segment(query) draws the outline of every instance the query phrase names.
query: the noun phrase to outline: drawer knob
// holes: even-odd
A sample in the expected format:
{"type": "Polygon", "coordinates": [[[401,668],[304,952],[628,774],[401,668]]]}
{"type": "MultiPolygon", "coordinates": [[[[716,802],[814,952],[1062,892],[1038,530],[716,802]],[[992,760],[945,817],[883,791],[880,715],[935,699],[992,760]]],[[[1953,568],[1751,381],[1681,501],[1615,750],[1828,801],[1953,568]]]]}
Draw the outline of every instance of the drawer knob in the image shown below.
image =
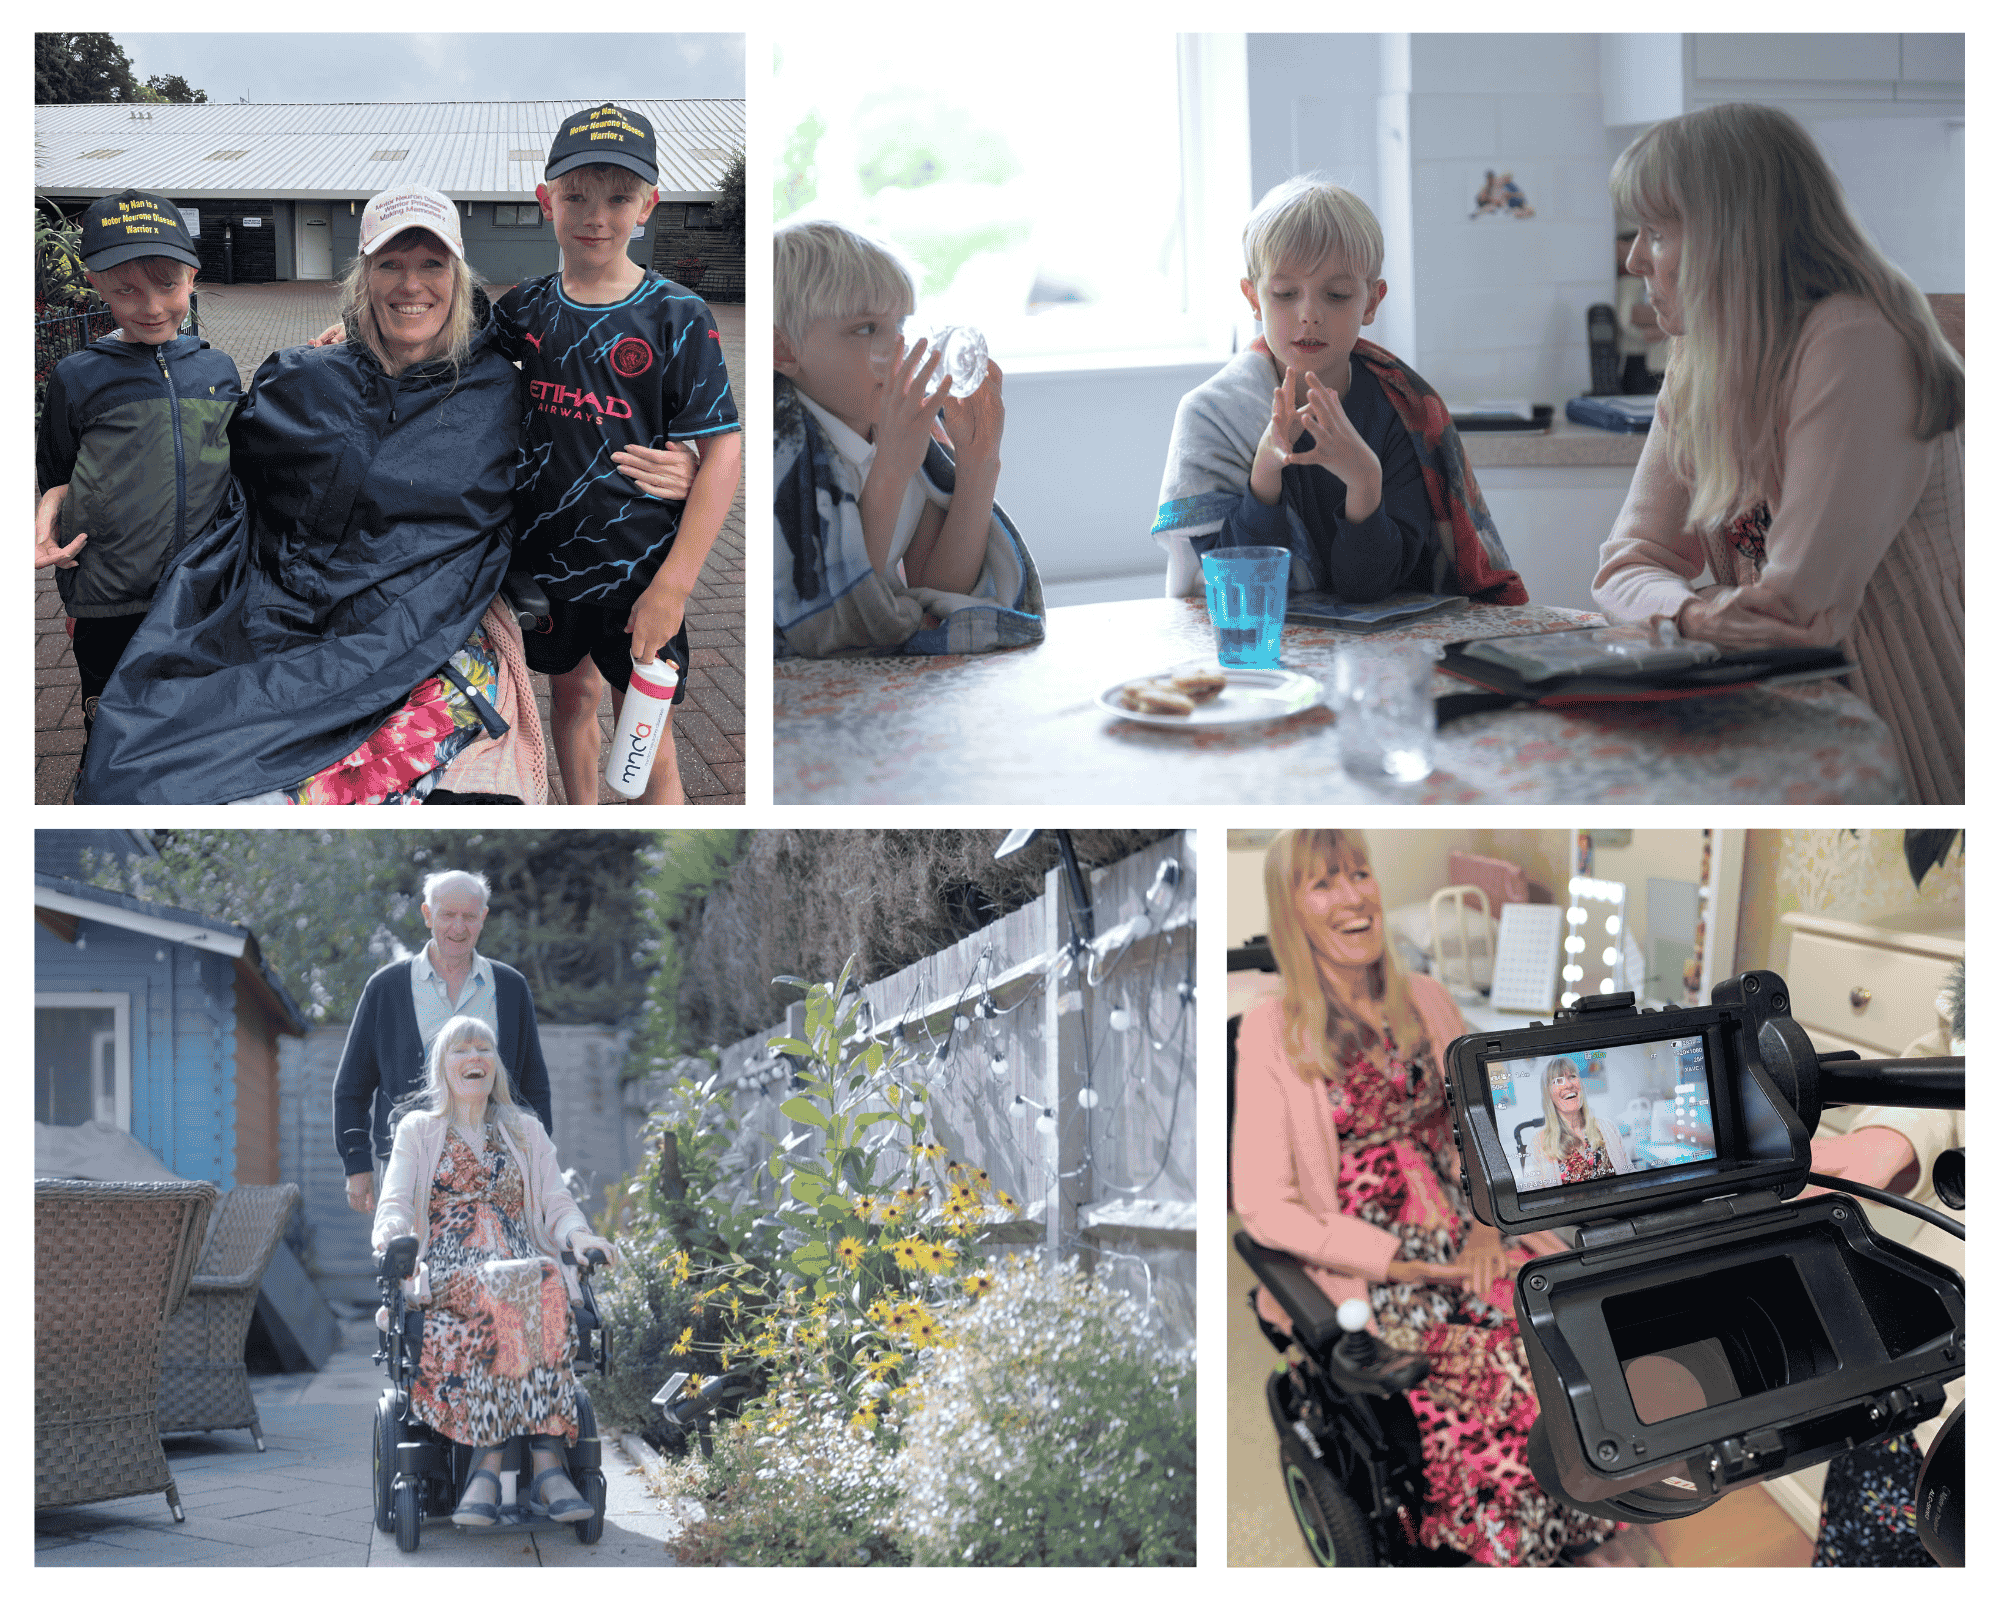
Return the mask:
{"type": "Polygon", "coordinates": [[[1856,986],[1850,990],[1849,999],[1850,1006],[1854,1009],[1859,1010],[1865,1007],[1870,1001],[1872,997],[1870,991],[1864,987],[1856,986]]]}

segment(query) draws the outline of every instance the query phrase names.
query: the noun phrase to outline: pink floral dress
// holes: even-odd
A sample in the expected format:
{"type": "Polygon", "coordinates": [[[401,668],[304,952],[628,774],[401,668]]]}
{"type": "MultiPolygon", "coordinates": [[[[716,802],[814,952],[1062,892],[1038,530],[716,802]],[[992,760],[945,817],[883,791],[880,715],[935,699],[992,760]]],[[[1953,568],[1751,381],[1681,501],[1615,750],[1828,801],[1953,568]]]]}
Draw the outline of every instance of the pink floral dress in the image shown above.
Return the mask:
{"type": "MultiPolygon", "coordinates": [[[[1418,1534],[1425,1547],[1453,1549],[1486,1566],[1549,1565],[1566,1547],[1600,1544],[1619,1524],[1569,1510],[1541,1491],[1526,1465],[1526,1440],[1537,1415],[1537,1401],[1512,1310],[1513,1280],[1508,1275],[1478,1298],[1459,1286],[1408,1283],[1372,1285],[1371,1304],[1384,1343],[1427,1354],[1433,1366],[1428,1380],[1408,1395],[1423,1439],[1428,1503],[1418,1534]]],[[[1342,1150],[1338,1189],[1342,1211],[1399,1236],[1398,1259],[1448,1263],[1457,1258],[1474,1218],[1452,1178],[1454,1162],[1441,1076],[1428,1044],[1404,1052],[1390,1034],[1380,1064],[1357,1051],[1349,1054],[1325,1093],[1342,1150]]]]}
{"type": "Polygon", "coordinates": [[[524,1187],[520,1172],[495,1137],[483,1153],[473,1149],[454,1126],[447,1134],[431,1189],[428,1261],[432,1294],[411,1402],[417,1418],[458,1442],[488,1448],[525,1433],[576,1436],[576,1410],[571,1372],[574,1350],[566,1286],[559,1268],[533,1248],[524,1223],[524,1187]]]}

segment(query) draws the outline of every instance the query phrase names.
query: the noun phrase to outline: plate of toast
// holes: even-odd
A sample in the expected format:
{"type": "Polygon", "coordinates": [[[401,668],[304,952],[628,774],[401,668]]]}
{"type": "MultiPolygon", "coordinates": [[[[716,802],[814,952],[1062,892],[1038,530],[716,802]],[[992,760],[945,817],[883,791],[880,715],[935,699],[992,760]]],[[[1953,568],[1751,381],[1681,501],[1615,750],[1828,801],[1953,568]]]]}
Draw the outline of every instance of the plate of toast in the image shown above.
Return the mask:
{"type": "Polygon", "coordinates": [[[1293,715],[1318,703],[1323,692],[1317,680],[1303,673],[1279,669],[1223,668],[1211,660],[1191,663],[1163,672],[1122,680],[1103,689],[1096,698],[1099,705],[1118,717],[1152,726],[1175,728],[1206,728],[1272,720],[1293,715]]]}

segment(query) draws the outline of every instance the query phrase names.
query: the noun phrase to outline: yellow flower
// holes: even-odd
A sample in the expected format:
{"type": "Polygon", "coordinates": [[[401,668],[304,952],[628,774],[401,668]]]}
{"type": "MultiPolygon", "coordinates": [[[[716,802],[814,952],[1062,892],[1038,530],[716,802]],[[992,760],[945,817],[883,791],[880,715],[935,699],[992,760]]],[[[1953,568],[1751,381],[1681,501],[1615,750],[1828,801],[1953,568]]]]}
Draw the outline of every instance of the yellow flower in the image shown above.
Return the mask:
{"type": "Polygon", "coordinates": [[[683,1355],[689,1352],[692,1346],[694,1335],[694,1329],[691,1324],[683,1332],[672,1346],[670,1353],[676,1355],[683,1355]]]}
{"type": "Polygon", "coordinates": [[[866,1252],[867,1246],[863,1240],[850,1236],[845,1236],[835,1245],[833,1254],[842,1266],[850,1270],[858,1266],[866,1252]]]}
{"type": "Polygon", "coordinates": [[[871,1378],[882,1381],[901,1364],[903,1358],[900,1353],[891,1351],[884,1354],[867,1363],[866,1368],[871,1378]]]}
{"type": "Polygon", "coordinates": [[[879,1296],[872,1302],[867,1311],[868,1319],[875,1322],[882,1322],[894,1308],[895,1302],[886,1296],[879,1296]]]}
{"type": "Polygon", "coordinates": [[[907,1207],[898,1201],[883,1204],[876,1219],[885,1226],[897,1224],[903,1221],[907,1213],[907,1207]]]}
{"type": "Polygon", "coordinates": [[[955,1184],[962,1181],[966,1170],[962,1162],[955,1159],[947,1164],[946,1171],[947,1178],[955,1184]]]}
{"type": "Polygon", "coordinates": [[[912,1184],[903,1187],[896,1191],[897,1201],[907,1207],[914,1207],[919,1205],[929,1197],[930,1193],[929,1187],[912,1184]]]}
{"type": "Polygon", "coordinates": [[[976,1202],[977,1197],[973,1185],[968,1182],[959,1181],[951,1183],[948,1205],[971,1206],[976,1202]]]}
{"type": "Polygon", "coordinates": [[[955,1266],[957,1257],[955,1249],[937,1242],[929,1242],[920,1247],[920,1263],[927,1272],[934,1274],[944,1274],[955,1266]]]}
{"type": "Polygon", "coordinates": [[[921,1158],[937,1161],[947,1157],[948,1152],[944,1146],[934,1140],[928,1140],[915,1147],[915,1153],[921,1158]]]}
{"type": "Polygon", "coordinates": [[[915,1308],[907,1304],[899,1304],[892,1307],[882,1320],[885,1330],[893,1334],[907,1334],[916,1325],[915,1308]]]}
{"type": "Polygon", "coordinates": [[[697,1373],[690,1375],[685,1388],[686,1395],[691,1398],[698,1395],[702,1390],[707,1380],[704,1375],[697,1373]]]}
{"type": "Polygon", "coordinates": [[[732,1292],[729,1299],[728,1307],[732,1316],[740,1315],[742,1307],[741,1299],[739,1294],[732,1292]]]}
{"type": "Polygon", "coordinates": [[[957,1237],[968,1238],[977,1230],[980,1224],[976,1216],[970,1214],[953,1220],[948,1225],[948,1231],[957,1237]]]}
{"type": "Polygon", "coordinates": [[[996,1281],[992,1272],[983,1269],[972,1273],[963,1279],[963,1286],[968,1296],[976,1299],[992,1289],[996,1281]]]}
{"type": "Polygon", "coordinates": [[[1021,1204],[1005,1191],[996,1189],[994,1193],[995,1201],[1017,1218],[1023,1211],[1021,1204]]]}
{"type": "Polygon", "coordinates": [[[986,1169],[974,1169],[969,1176],[974,1187],[982,1193],[992,1188],[992,1181],[986,1169]]]}
{"type": "Polygon", "coordinates": [[[857,1195],[852,1202],[852,1208],[856,1216],[864,1222],[872,1220],[875,1209],[876,1201],[872,1195],[857,1195]]]}
{"type": "Polygon", "coordinates": [[[912,1270],[920,1265],[922,1248],[917,1241],[906,1239],[899,1239],[890,1248],[890,1252],[897,1266],[905,1270],[912,1270]]]}
{"type": "Polygon", "coordinates": [[[859,1434],[873,1431],[878,1421],[877,1413],[871,1407],[865,1407],[856,1412],[850,1422],[850,1427],[859,1434]]]}
{"type": "Polygon", "coordinates": [[[910,1330],[910,1337],[913,1345],[920,1349],[942,1342],[939,1324],[933,1319],[925,1315],[910,1330]]]}

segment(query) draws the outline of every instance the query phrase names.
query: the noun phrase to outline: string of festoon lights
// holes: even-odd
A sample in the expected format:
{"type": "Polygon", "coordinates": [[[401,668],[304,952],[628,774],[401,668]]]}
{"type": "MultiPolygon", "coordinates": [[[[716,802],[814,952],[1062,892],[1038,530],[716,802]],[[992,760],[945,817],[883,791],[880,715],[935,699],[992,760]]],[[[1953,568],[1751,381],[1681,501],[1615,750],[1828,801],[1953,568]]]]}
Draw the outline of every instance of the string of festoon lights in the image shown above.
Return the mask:
{"type": "MultiPolygon", "coordinates": [[[[913,1053],[919,1080],[928,1088],[1004,1097],[1023,1170],[1074,1203],[1081,1199],[1068,1186],[1090,1170],[1097,1190],[1135,1196],[1155,1186],[1168,1169],[1195,1055],[1192,1022],[1195,1000],[1195,908],[1183,904],[1186,869],[1178,855],[1161,859],[1137,912],[1079,947],[1069,944],[1019,963],[1001,974],[995,947],[983,944],[955,991],[932,983],[920,968],[893,1021],[884,1021],[852,978],[840,1000],[856,997],[854,1053],[874,1041],[898,1043],[913,1053]],[[1074,975],[1081,1006],[1082,1084],[1061,1106],[1046,1103],[1013,1087],[1015,1072],[1005,1032],[1007,1019],[1074,975]],[[1107,1149],[1121,1141],[1121,1120],[1147,1109],[1136,1091],[1107,1097],[1098,1087],[1109,1064],[1093,1041],[1092,1010],[1097,1007],[1124,1054],[1140,1050],[1134,1076],[1150,1077],[1155,1057],[1171,1062],[1170,1108],[1163,1119],[1155,1109],[1160,1163],[1143,1182],[1118,1182],[1110,1175],[1107,1149]],[[1079,1164],[1060,1170],[1053,1157],[1062,1133],[1079,1117],[1086,1119],[1079,1164]],[[1151,942],[1144,962],[1127,970],[1133,949],[1151,942]]],[[[736,1078],[737,1087],[769,1094],[789,1084],[798,1062],[774,1045],[736,1078]]],[[[1027,1024],[1029,1039],[1043,1040],[1042,1023],[1027,1024]]]]}

